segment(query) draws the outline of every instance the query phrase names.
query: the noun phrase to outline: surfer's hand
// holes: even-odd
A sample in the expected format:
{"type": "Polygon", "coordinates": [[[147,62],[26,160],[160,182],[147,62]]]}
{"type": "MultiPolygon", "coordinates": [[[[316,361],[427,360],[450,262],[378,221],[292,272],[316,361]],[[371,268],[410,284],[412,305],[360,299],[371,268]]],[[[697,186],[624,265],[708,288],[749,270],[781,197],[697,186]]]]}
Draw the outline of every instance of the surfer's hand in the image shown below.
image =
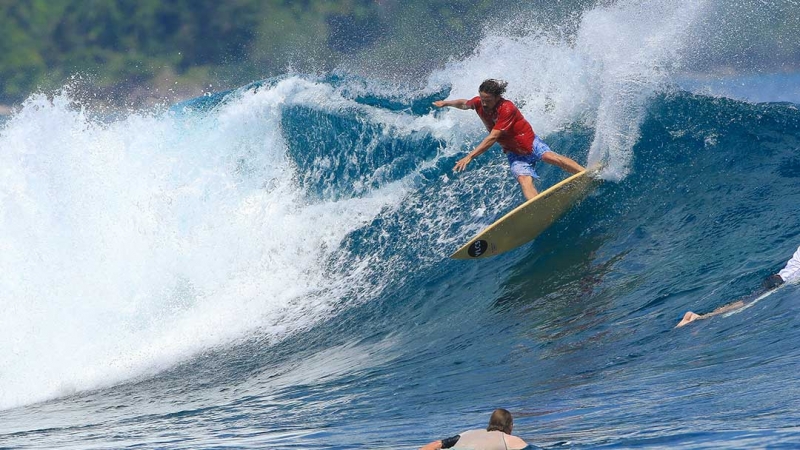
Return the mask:
{"type": "Polygon", "coordinates": [[[434,101],[432,104],[435,106],[440,108],[446,106],[445,101],[441,100],[439,101],[434,101]]]}
{"type": "Polygon", "coordinates": [[[457,162],[454,168],[454,171],[457,172],[463,171],[466,167],[471,161],[472,157],[468,155],[458,161],[457,162]]]}

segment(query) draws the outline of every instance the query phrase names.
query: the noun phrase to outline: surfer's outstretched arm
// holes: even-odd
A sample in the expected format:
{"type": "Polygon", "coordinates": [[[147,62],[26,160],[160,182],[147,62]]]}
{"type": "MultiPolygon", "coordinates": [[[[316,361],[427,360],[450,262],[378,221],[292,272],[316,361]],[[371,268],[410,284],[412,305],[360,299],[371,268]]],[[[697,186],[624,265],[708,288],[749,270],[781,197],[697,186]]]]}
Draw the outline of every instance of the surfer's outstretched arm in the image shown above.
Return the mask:
{"type": "Polygon", "coordinates": [[[466,99],[455,99],[453,100],[442,100],[433,102],[433,105],[437,107],[452,107],[464,110],[473,109],[467,104],[468,100],[466,99]]]}
{"type": "Polygon", "coordinates": [[[714,316],[720,314],[733,310],[741,308],[745,306],[745,302],[741,300],[720,307],[709,313],[701,315],[695,313],[691,311],[689,311],[685,314],[683,318],[675,327],[681,327],[696,320],[709,318],[714,316]]]}

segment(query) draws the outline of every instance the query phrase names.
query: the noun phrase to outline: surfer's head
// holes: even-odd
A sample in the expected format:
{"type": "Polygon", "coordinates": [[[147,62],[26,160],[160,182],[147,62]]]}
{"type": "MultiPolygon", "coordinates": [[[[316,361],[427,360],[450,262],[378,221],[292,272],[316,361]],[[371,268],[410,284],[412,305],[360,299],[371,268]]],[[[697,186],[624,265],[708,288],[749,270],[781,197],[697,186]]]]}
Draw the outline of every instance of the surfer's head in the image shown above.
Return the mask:
{"type": "Polygon", "coordinates": [[[479,86],[479,93],[481,104],[484,110],[492,110],[496,107],[504,92],[508,82],[492,79],[487,79],[479,86]]]}
{"type": "Polygon", "coordinates": [[[479,93],[485,93],[490,94],[496,96],[502,96],[505,92],[508,83],[505,81],[494,79],[488,79],[483,81],[479,87],[479,93]]]}
{"type": "Polygon", "coordinates": [[[511,434],[513,427],[513,419],[511,413],[505,409],[499,408],[493,412],[486,431],[501,431],[507,434],[511,434]]]}

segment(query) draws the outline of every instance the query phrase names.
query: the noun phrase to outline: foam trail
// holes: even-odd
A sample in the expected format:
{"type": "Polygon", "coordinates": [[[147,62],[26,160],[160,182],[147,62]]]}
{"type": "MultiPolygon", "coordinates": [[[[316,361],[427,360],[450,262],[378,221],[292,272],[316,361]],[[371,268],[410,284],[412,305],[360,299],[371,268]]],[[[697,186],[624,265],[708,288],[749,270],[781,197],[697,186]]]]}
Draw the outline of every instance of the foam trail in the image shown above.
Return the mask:
{"type": "Polygon", "coordinates": [[[681,53],[691,34],[691,29],[704,11],[704,2],[629,2],[609,8],[600,8],[590,11],[584,16],[576,47],[586,54],[591,55],[590,66],[595,77],[599,82],[600,102],[597,107],[596,134],[589,153],[589,165],[601,162],[606,163],[605,178],[619,180],[627,175],[633,147],[639,139],[639,127],[645,113],[647,101],[680,66],[681,53]]]}

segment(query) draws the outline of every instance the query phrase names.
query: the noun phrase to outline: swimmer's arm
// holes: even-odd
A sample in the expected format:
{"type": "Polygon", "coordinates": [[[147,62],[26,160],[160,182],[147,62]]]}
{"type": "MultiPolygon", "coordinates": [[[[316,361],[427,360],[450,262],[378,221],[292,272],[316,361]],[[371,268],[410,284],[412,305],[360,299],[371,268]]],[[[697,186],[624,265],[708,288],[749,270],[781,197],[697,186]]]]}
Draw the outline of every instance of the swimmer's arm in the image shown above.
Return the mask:
{"type": "Polygon", "coordinates": [[[740,300],[721,307],[716,309],[708,314],[702,315],[702,318],[707,318],[733,310],[741,308],[745,305],[744,301],[740,300]]]}
{"type": "Polygon", "coordinates": [[[463,171],[466,167],[473,159],[486,151],[494,144],[495,144],[502,133],[502,130],[492,130],[488,136],[473,150],[466,156],[458,161],[454,167],[454,171],[457,172],[463,171]]]}
{"type": "Polygon", "coordinates": [[[438,450],[442,449],[442,442],[441,440],[437,440],[430,443],[420,448],[420,450],[438,450]]]}
{"type": "Polygon", "coordinates": [[[690,311],[685,314],[683,318],[676,326],[676,328],[682,327],[689,323],[702,319],[706,319],[729,311],[741,308],[745,306],[745,302],[741,300],[720,307],[709,313],[700,315],[690,311]]]}
{"type": "Polygon", "coordinates": [[[438,450],[442,448],[442,441],[434,441],[429,444],[426,445],[419,448],[419,450],[438,450]]]}
{"type": "Polygon", "coordinates": [[[452,107],[464,110],[473,109],[467,104],[468,100],[466,99],[456,99],[452,100],[442,100],[433,102],[433,105],[439,107],[452,107]]]}

